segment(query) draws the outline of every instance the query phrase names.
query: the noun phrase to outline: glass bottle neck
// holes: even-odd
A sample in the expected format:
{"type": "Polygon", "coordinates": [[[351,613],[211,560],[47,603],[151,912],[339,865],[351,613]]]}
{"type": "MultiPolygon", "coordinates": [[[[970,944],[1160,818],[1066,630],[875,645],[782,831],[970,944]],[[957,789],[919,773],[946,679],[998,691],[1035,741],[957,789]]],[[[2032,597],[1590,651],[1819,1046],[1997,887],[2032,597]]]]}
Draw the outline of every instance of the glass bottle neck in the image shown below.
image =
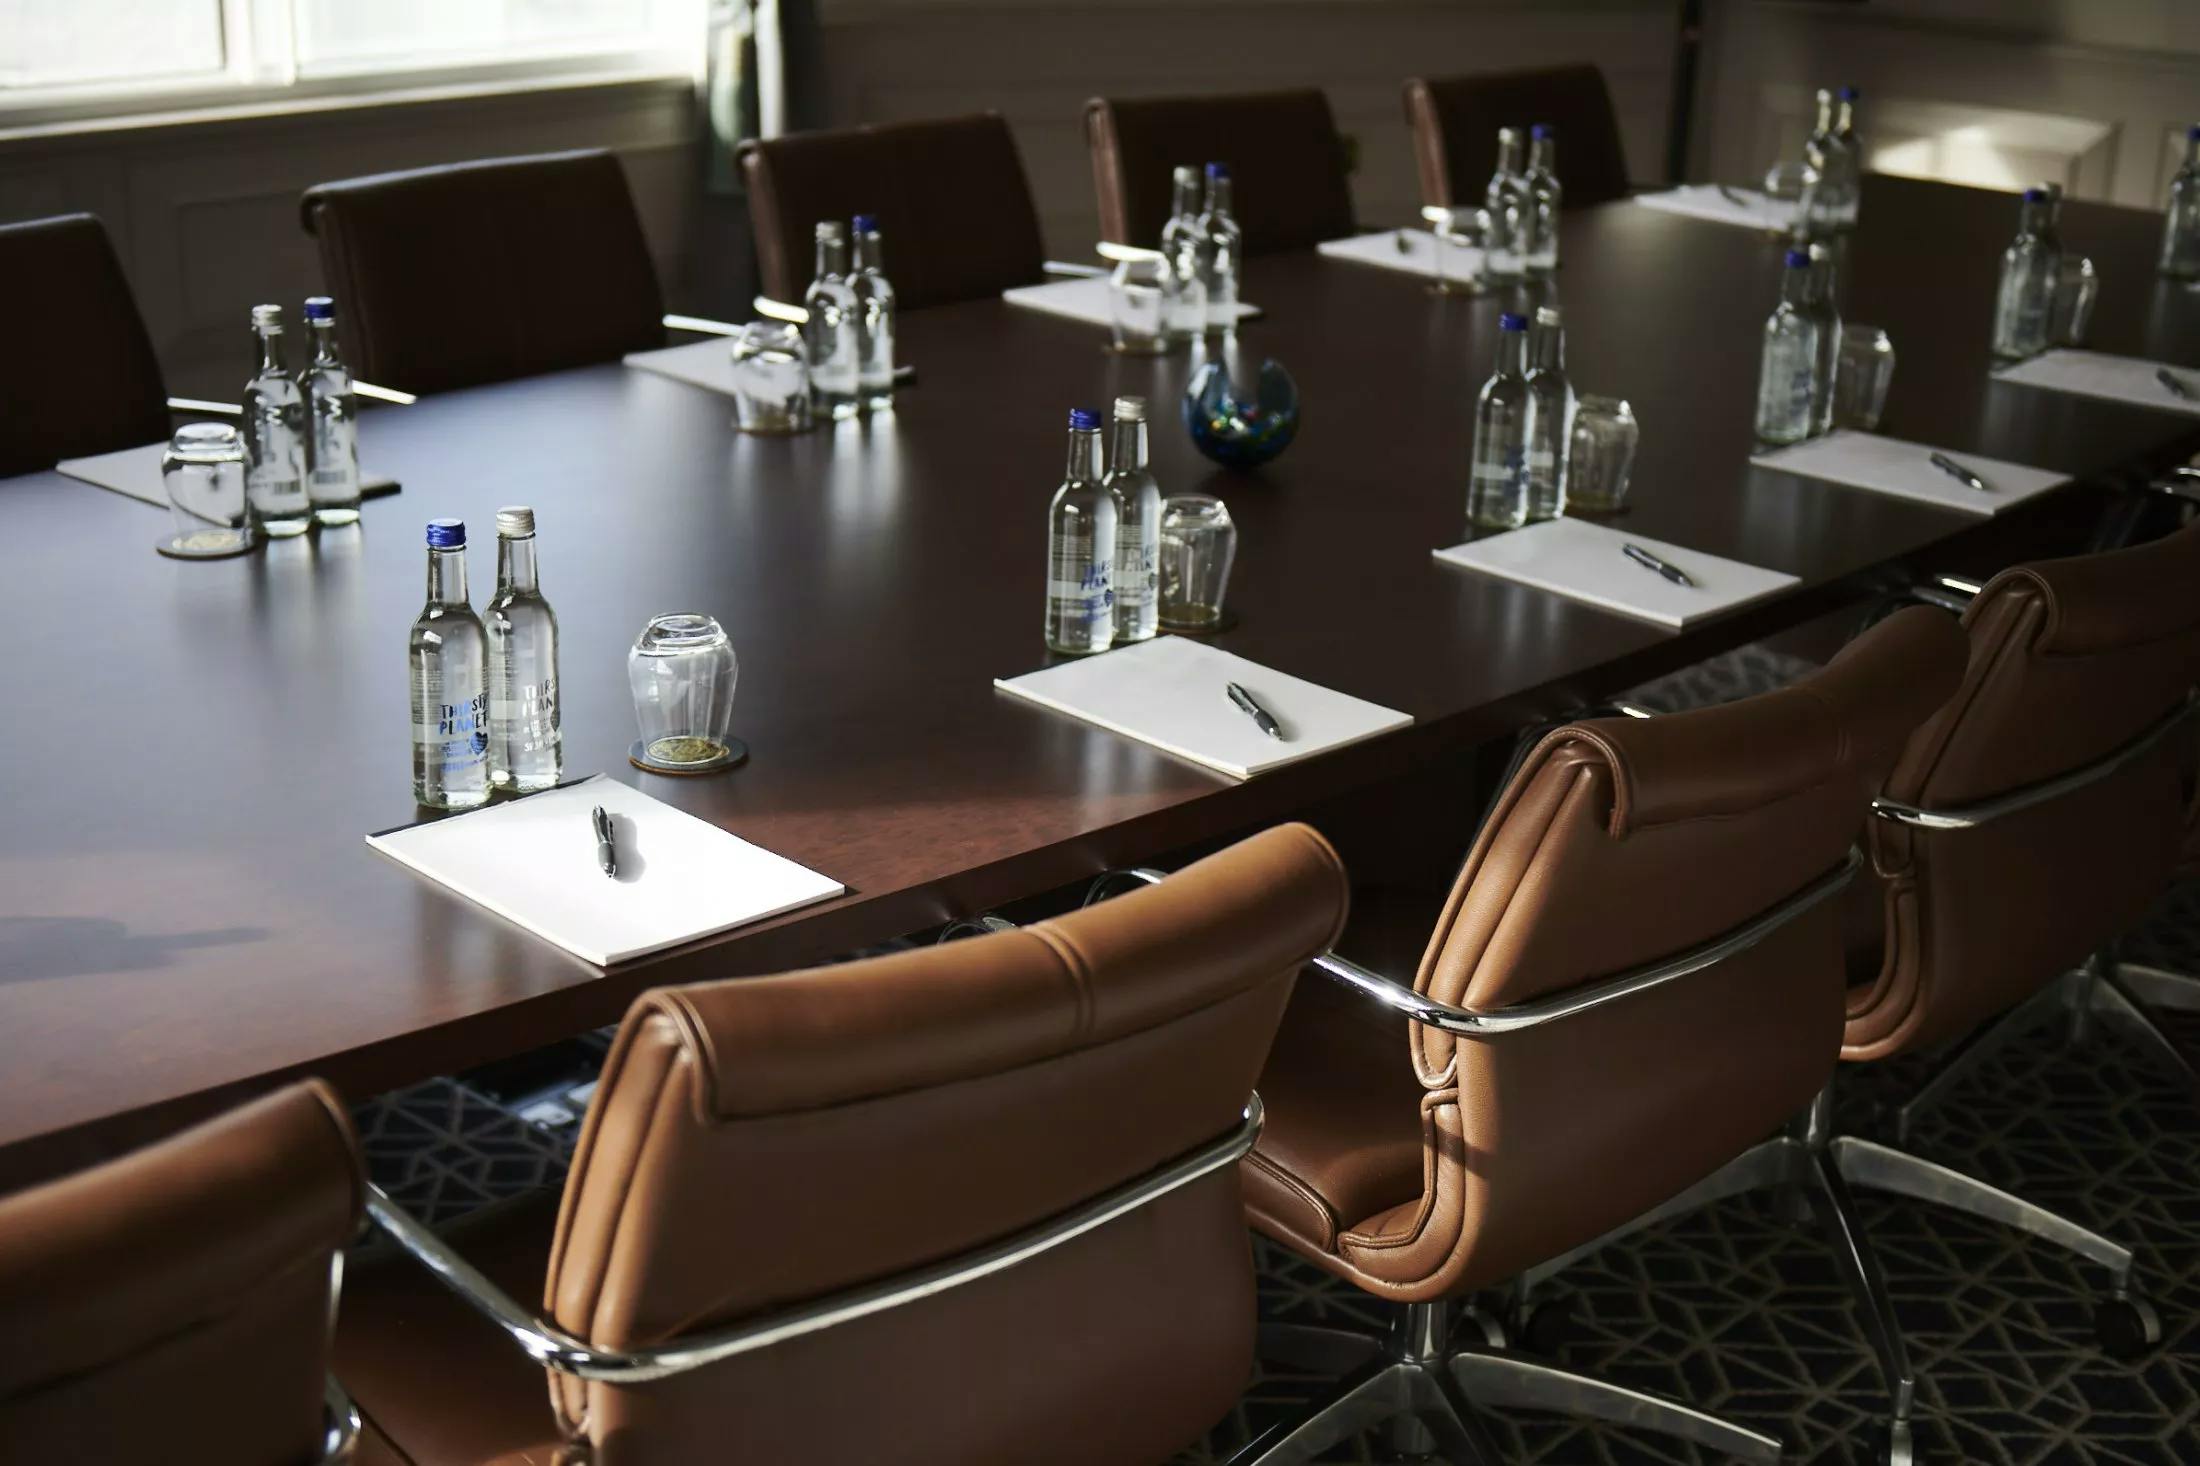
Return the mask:
{"type": "Polygon", "coordinates": [[[283,365],[282,331],[280,327],[261,327],[256,330],[259,348],[259,374],[264,375],[270,372],[282,372],[283,365]]]}
{"type": "Polygon", "coordinates": [[[2184,167],[2200,173],[2200,131],[2188,135],[2184,167]]]}
{"type": "Polygon", "coordinates": [[[314,349],[313,362],[316,367],[332,367],[341,365],[334,321],[315,321],[310,324],[314,349]]]}
{"type": "Polygon", "coordinates": [[[1232,181],[1227,178],[1208,178],[1206,185],[1205,206],[1207,213],[1227,215],[1232,207],[1232,181]]]}
{"type": "Polygon", "coordinates": [[[470,601],[467,578],[465,547],[443,548],[435,547],[428,550],[427,599],[430,605],[443,604],[465,605],[470,601]]]}
{"type": "Polygon", "coordinates": [[[521,536],[499,536],[498,579],[499,588],[525,593],[535,592],[538,588],[535,538],[531,535],[521,536]]]}
{"type": "Polygon", "coordinates": [[[1817,112],[1816,131],[1821,134],[1830,133],[1833,129],[1834,102],[1831,94],[1821,90],[1816,97],[1817,112]]]}
{"type": "Polygon", "coordinates": [[[2036,201],[2026,199],[2020,212],[2019,235],[2043,237],[2051,236],[2054,229],[2055,201],[2050,198],[2036,201]]]}
{"type": "Polygon", "coordinates": [[[1500,336],[1497,369],[1501,374],[1524,375],[1526,358],[1526,333],[1522,331],[1503,331],[1500,336]]]}
{"type": "Polygon", "coordinates": [[[1782,285],[1782,302],[1791,306],[1802,307],[1810,305],[1814,294],[1813,283],[1815,267],[1807,265],[1789,267],[1785,272],[1782,285]]]}
{"type": "Polygon", "coordinates": [[[857,237],[855,252],[855,265],[858,270],[868,272],[882,272],[882,250],[881,237],[876,233],[867,233],[857,237]]]}
{"type": "Polygon", "coordinates": [[[1066,474],[1066,480],[1080,482],[1097,480],[1100,476],[1100,433],[1095,429],[1072,429],[1069,435],[1066,474]]]}
{"type": "Polygon", "coordinates": [[[1113,423],[1110,459],[1113,472],[1135,472],[1145,470],[1148,460],[1148,442],[1147,423],[1142,420],[1118,420],[1113,423]]]}
{"type": "Polygon", "coordinates": [[[1497,162],[1497,172],[1501,174],[1515,174],[1520,170],[1521,152],[1519,140],[1516,136],[1507,135],[1500,138],[1497,162]]]}
{"type": "Polygon", "coordinates": [[[1539,325],[1531,328],[1528,355],[1532,367],[1539,370],[1563,370],[1563,327],[1539,325]]]}
{"type": "Polygon", "coordinates": [[[1554,171],[1555,161],[1555,140],[1545,137],[1532,140],[1529,149],[1529,169],[1533,172],[1550,173],[1554,171]]]}
{"type": "Polygon", "coordinates": [[[814,277],[820,280],[839,277],[846,272],[847,258],[845,241],[840,239],[819,239],[816,246],[814,277]]]}
{"type": "Polygon", "coordinates": [[[1843,100],[1838,104],[1835,127],[1836,134],[1846,137],[1853,135],[1854,129],[1854,103],[1849,100],[1843,100]]]}
{"type": "Polygon", "coordinates": [[[1178,216],[1189,217],[1196,214],[1200,207],[1200,186],[1196,176],[1186,176],[1176,180],[1174,186],[1173,213],[1178,216]]]}

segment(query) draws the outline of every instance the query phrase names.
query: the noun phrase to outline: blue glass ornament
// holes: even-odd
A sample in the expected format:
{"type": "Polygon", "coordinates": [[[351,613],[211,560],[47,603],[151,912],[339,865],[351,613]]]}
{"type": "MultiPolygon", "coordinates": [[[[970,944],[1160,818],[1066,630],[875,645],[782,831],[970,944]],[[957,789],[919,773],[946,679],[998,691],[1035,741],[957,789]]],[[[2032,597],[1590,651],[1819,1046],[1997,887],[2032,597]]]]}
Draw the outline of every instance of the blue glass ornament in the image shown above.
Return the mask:
{"type": "Polygon", "coordinates": [[[1252,469],[1274,459],[1293,442],[1300,420],[1299,392],[1291,376],[1278,362],[1263,358],[1258,371],[1252,400],[1245,401],[1224,362],[1210,360],[1197,369],[1182,404],[1185,423],[1195,447],[1205,456],[1228,469],[1252,469]]]}

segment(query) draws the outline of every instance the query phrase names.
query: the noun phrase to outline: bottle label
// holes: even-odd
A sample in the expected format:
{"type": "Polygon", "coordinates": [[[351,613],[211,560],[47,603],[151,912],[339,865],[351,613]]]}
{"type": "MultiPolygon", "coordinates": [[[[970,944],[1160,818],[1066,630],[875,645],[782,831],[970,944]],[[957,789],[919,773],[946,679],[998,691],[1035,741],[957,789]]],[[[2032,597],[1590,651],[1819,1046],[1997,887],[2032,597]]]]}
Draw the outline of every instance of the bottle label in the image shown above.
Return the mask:
{"type": "Polygon", "coordinates": [[[415,741],[427,751],[430,763],[439,769],[444,779],[470,777],[485,764],[488,740],[486,692],[476,694],[471,698],[455,704],[440,701],[440,678],[431,673],[424,678],[424,719],[415,726],[415,741]]]}
{"type": "Polygon", "coordinates": [[[539,683],[513,683],[508,679],[489,702],[488,712],[492,724],[502,735],[512,739],[514,748],[525,749],[546,746],[554,735],[557,715],[555,681],[551,678],[539,683]]]}

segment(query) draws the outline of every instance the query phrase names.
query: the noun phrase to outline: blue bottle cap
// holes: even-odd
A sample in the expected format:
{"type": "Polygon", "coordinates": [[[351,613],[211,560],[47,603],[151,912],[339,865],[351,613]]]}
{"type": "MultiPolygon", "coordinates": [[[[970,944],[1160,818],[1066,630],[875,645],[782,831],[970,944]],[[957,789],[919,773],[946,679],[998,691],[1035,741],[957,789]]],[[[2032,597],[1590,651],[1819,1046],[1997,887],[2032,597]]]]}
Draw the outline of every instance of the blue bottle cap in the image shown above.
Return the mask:
{"type": "Polygon", "coordinates": [[[2196,123],[2189,126],[2186,135],[2188,140],[2200,140],[2200,123],[2196,123]]]}
{"type": "Polygon", "coordinates": [[[1072,430],[1097,431],[1101,426],[1101,416],[1097,411],[1080,408],[1072,408],[1069,413],[1069,425],[1072,430]]]}
{"type": "Polygon", "coordinates": [[[1499,325],[1502,332],[1524,332],[1528,326],[1528,318],[1522,314],[1507,312],[1500,315],[1499,325]]]}
{"type": "Polygon", "coordinates": [[[873,214],[864,213],[853,216],[851,223],[852,231],[858,235],[876,233],[876,218],[873,214]]]}
{"type": "Polygon", "coordinates": [[[1217,180],[1227,180],[1231,177],[1228,165],[1218,162],[1210,162],[1205,165],[1205,176],[1210,179],[1217,180]]]}
{"type": "Polygon", "coordinates": [[[441,549],[462,548],[466,546],[466,533],[464,521],[456,518],[439,518],[428,522],[426,528],[426,540],[428,547],[441,549]]]}
{"type": "Polygon", "coordinates": [[[1791,269],[1807,267],[1811,262],[1811,257],[1808,251],[1803,249],[1790,249],[1786,252],[1785,259],[1786,267],[1791,269]]]}
{"type": "Polygon", "coordinates": [[[2030,203],[2045,202],[2049,196],[2048,190],[2044,187],[2034,186],[2026,189],[2023,194],[2024,201],[2030,203]]]}
{"type": "Polygon", "coordinates": [[[1853,85],[1844,85],[1839,90],[1837,95],[1841,100],[1853,102],[1860,99],[1860,89],[1853,85]]]}
{"type": "Polygon", "coordinates": [[[328,321],[334,319],[334,303],[332,297],[322,296],[314,296],[306,299],[304,303],[304,318],[308,321],[328,321]]]}
{"type": "Polygon", "coordinates": [[[1554,125],[1546,123],[1533,124],[1530,130],[1531,139],[1547,139],[1555,137],[1556,129],[1554,125]]]}

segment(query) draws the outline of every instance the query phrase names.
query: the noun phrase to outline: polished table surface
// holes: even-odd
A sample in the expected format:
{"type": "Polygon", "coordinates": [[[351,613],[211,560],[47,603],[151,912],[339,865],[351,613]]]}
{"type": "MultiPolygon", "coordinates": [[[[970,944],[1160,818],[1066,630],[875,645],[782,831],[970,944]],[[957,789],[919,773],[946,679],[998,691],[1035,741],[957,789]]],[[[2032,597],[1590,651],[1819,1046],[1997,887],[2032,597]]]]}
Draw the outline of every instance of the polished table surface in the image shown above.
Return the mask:
{"type": "MultiPolygon", "coordinates": [[[[1760,326],[1777,294],[1779,245],[1760,234],[1620,204],[1568,216],[1559,286],[1575,387],[1630,398],[1643,426],[1629,528],[1801,576],[1795,594],[1680,635],[1432,562],[1429,551],[1461,539],[1472,399],[1493,355],[1497,298],[1433,298],[1415,277],[1301,254],[1251,261],[1245,293],[1268,311],[1242,338],[1294,372],[1307,404],[1298,443],[1257,478],[1214,474],[1160,411],[1154,465],[1164,487],[1222,494],[1242,530],[1229,649],[1414,715],[1416,728],[1241,784],[994,692],[991,679],[1039,667],[1044,509],[1061,472],[1064,409],[1132,391],[1173,403],[1190,363],[1104,354],[1094,329],[987,301],[908,316],[902,352],[923,374],[894,417],[792,440],[740,437],[723,398],[615,364],[456,393],[368,415],[364,454],[405,489],[366,507],[363,525],[223,562],[181,564],[150,553],[165,513],[48,473],[0,483],[5,818],[0,820],[0,1183],[180,1120],[287,1074],[322,1073],[356,1095],[503,1055],[615,1019],[648,986],[797,965],[1268,820],[1855,599],[1889,567],[1985,569],[2003,525],[1747,466],[1760,326]],[[423,596],[422,521],[449,514],[469,521],[476,605],[491,591],[495,507],[536,506],[545,592],[559,612],[567,773],[607,772],[847,883],[845,898],[608,972],[578,961],[372,853],[361,836],[411,819],[404,643],[423,596]],[[632,771],[624,652],[649,615],[709,611],[727,627],[742,659],[735,723],[753,758],[727,777],[675,781],[632,771]]],[[[2167,462],[2200,446],[2194,419],[1989,383],[1985,345],[1997,256],[2014,227],[2012,196],[1873,178],[1845,269],[1843,315],[1887,327],[1900,355],[1884,431],[2100,479],[2167,462]]],[[[2200,295],[2159,285],[2150,271],[2159,215],[2071,204],[2065,242],[2101,264],[2095,347],[2200,364],[2200,295]]],[[[2105,491],[2081,488],[2004,517],[2049,533],[2105,491]]]]}

